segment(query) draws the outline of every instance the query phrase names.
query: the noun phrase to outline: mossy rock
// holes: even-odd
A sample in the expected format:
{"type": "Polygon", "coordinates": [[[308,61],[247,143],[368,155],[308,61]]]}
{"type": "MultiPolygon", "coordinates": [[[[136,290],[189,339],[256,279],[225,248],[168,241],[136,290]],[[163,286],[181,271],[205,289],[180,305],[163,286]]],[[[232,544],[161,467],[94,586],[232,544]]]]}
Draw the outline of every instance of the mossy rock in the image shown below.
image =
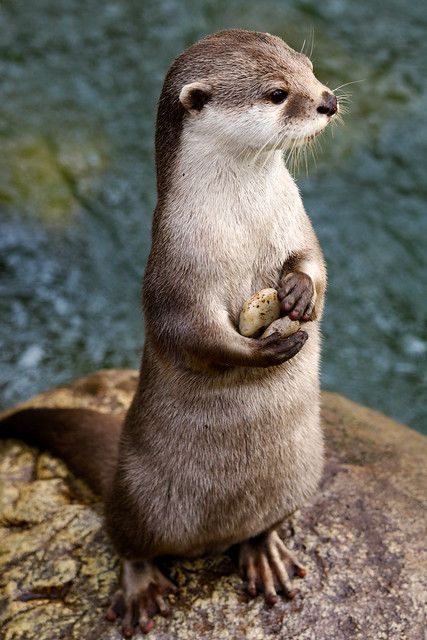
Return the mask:
{"type": "MultiPolygon", "coordinates": [[[[152,640],[257,639],[316,640],[330,639],[422,640],[427,625],[424,616],[427,587],[426,511],[423,505],[426,495],[427,439],[418,433],[335,394],[323,393],[323,421],[327,444],[325,473],[316,498],[291,519],[284,534],[308,569],[307,578],[298,581],[299,595],[292,601],[281,600],[274,608],[267,608],[261,597],[250,601],[230,557],[224,556],[171,563],[168,571],[179,586],[170,619],[156,619],[156,627],[150,634],[152,640]]],[[[0,637],[5,640],[113,640],[121,637],[118,626],[106,622],[104,613],[117,581],[119,562],[102,528],[102,505],[80,480],[74,477],[60,460],[10,439],[0,443],[0,565],[0,637]]],[[[32,399],[25,406],[86,407],[122,415],[128,405],[137,381],[137,372],[129,370],[106,370],[32,399]]]]}

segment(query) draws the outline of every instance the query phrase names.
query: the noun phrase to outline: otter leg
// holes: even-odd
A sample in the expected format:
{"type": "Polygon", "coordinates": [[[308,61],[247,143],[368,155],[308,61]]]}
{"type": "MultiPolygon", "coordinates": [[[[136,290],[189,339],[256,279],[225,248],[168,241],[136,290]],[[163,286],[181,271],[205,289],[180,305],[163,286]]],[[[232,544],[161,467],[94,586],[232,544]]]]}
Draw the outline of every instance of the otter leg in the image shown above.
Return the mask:
{"type": "Polygon", "coordinates": [[[131,637],[139,625],[143,633],[148,633],[154,625],[152,618],[157,612],[166,617],[169,613],[169,606],[165,600],[165,596],[176,591],[175,585],[163,575],[153,562],[146,560],[142,561],[123,561],[121,587],[114,595],[106,615],[108,620],[114,622],[118,617],[122,618],[122,634],[127,638],[131,637]]]}
{"type": "Polygon", "coordinates": [[[243,578],[247,580],[247,590],[252,597],[256,597],[258,592],[263,591],[267,604],[274,605],[277,601],[277,592],[283,591],[287,598],[292,599],[299,592],[291,587],[290,574],[305,577],[306,569],[301,565],[293,554],[287,549],[276,530],[272,530],[249,540],[240,545],[239,558],[239,567],[243,578]]]}

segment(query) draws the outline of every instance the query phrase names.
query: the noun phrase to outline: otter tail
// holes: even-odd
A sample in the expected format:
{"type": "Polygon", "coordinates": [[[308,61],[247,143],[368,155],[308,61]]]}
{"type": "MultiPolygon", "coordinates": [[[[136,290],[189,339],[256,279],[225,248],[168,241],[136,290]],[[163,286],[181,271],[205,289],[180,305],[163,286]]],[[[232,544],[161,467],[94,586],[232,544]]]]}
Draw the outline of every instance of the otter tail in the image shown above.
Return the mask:
{"type": "Polygon", "coordinates": [[[122,419],[87,409],[67,408],[28,408],[9,415],[0,421],[0,439],[11,438],[20,439],[31,445],[48,450],[62,458],[76,475],[84,479],[97,494],[105,497],[112,482],[117,462],[119,442],[122,426],[122,419]]]}

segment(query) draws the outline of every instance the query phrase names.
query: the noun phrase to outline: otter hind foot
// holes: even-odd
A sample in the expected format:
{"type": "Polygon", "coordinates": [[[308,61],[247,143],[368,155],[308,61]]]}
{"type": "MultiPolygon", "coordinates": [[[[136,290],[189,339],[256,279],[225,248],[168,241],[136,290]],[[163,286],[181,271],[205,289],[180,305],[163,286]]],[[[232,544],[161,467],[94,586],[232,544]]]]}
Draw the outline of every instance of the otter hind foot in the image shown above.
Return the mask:
{"type": "Polygon", "coordinates": [[[265,601],[270,605],[274,605],[278,601],[277,592],[283,592],[287,598],[292,599],[297,595],[298,591],[292,588],[289,573],[303,578],[306,574],[306,569],[286,547],[277,532],[273,530],[246,541],[240,545],[239,558],[239,566],[242,577],[247,580],[247,591],[251,597],[256,597],[259,592],[264,592],[265,601]]]}
{"type": "Polygon", "coordinates": [[[106,616],[109,621],[113,622],[118,618],[122,618],[122,632],[125,638],[131,638],[138,625],[144,634],[148,633],[154,626],[153,616],[158,613],[164,616],[169,615],[170,611],[169,606],[165,599],[167,595],[176,591],[175,585],[163,575],[156,565],[149,561],[124,561],[123,565],[121,587],[114,595],[106,616]]]}

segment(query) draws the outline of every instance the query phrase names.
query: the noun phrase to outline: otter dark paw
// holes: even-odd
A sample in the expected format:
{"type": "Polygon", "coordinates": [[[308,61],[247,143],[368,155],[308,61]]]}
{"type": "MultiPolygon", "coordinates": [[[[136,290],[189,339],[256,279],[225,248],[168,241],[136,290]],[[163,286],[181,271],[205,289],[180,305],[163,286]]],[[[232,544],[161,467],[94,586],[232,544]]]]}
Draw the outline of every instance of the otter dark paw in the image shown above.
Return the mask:
{"type": "Polygon", "coordinates": [[[169,604],[165,600],[165,596],[176,591],[175,585],[163,575],[157,567],[149,561],[133,562],[125,561],[123,565],[122,586],[114,595],[106,616],[109,621],[113,622],[118,618],[122,618],[122,633],[125,638],[130,638],[138,627],[146,634],[154,627],[153,616],[158,613],[164,616],[170,615],[169,604]]]}
{"type": "Polygon", "coordinates": [[[247,591],[251,597],[256,597],[259,592],[263,592],[267,604],[274,605],[278,601],[277,593],[282,592],[291,600],[297,595],[298,591],[292,587],[288,571],[292,574],[303,578],[306,574],[306,569],[286,547],[276,531],[271,532],[263,534],[240,545],[239,566],[242,577],[247,580],[247,591]]]}
{"type": "Polygon", "coordinates": [[[301,349],[308,338],[308,334],[304,331],[299,331],[285,338],[281,338],[280,334],[276,332],[266,337],[257,340],[257,350],[254,359],[254,366],[269,367],[281,364],[293,358],[301,349]]]}
{"type": "Polygon", "coordinates": [[[312,279],[307,274],[300,272],[293,272],[286,275],[282,282],[278,292],[278,297],[280,305],[280,310],[283,315],[288,315],[290,319],[295,320],[307,321],[310,320],[314,308],[316,296],[312,279]]]}

